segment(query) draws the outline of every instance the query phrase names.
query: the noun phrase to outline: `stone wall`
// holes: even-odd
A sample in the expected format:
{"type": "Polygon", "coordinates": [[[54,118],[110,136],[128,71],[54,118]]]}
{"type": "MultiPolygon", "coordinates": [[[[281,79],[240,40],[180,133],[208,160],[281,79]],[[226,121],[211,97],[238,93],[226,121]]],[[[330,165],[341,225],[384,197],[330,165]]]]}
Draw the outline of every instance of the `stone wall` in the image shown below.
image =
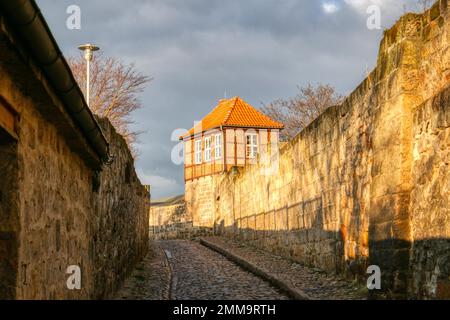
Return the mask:
{"type": "Polygon", "coordinates": [[[100,171],[95,168],[85,155],[94,153],[87,143],[84,148],[74,148],[74,140],[83,141],[83,136],[64,109],[63,105],[32,61],[22,58],[11,43],[9,38],[0,32],[0,95],[19,115],[17,141],[0,140],[0,166],[2,177],[0,181],[0,298],[15,299],[94,299],[111,297],[127,273],[146,252],[148,237],[148,193],[136,176],[132,157],[123,138],[117,134],[107,120],[100,120],[114,160],[111,165],[103,165],[100,171]],[[74,264],[81,268],[82,282],[81,290],[69,290],[66,285],[67,278],[66,269],[74,264]]]}
{"type": "Polygon", "coordinates": [[[382,271],[382,290],[372,292],[373,296],[392,298],[409,296],[430,298],[443,297],[448,293],[448,251],[450,223],[448,219],[449,178],[448,173],[448,109],[446,88],[450,82],[450,19],[447,1],[441,0],[424,14],[406,14],[391,29],[387,30],[381,43],[377,66],[353,93],[339,106],[331,107],[305,129],[292,141],[281,149],[277,163],[261,164],[186,184],[186,200],[195,225],[214,227],[218,233],[240,238],[257,246],[302,263],[355,277],[364,277],[367,265],[379,265],[382,271]],[[274,173],[267,169],[275,164],[279,167],[274,173]],[[436,245],[431,246],[428,240],[437,238],[436,245]]]}
{"type": "Polygon", "coordinates": [[[202,227],[197,225],[194,227],[192,216],[186,209],[186,204],[184,200],[184,196],[180,196],[178,197],[172,198],[165,201],[152,203],[151,205],[149,221],[150,230],[149,231],[151,239],[159,240],[162,239],[191,239],[203,235],[211,234],[211,229],[202,227]]]}
{"type": "Polygon", "coordinates": [[[91,224],[88,230],[90,233],[89,242],[92,247],[90,258],[95,270],[93,274],[93,298],[109,297],[116,291],[125,278],[132,270],[135,264],[147,253],[148,241],[148,222],[150,199],[149,193],[141,183],[135,171],[134,160],[123,137],[117,133],[111,123],[106,119],[99,119],[100,124],[110,144],[110,151],[114,158],[112,164],[105,167],[98,175],[99,186],[98,191],[94,191],[93,217],[88,220],[91,224]]]}
{"type": "Polygon", "coordinates": [[[414,240],[411,258],[412,280],[410,284],[410,292],[414,295],[421,298],[432,298],[436,296],[443,298],[450,299],[450,182],[450,87],[416,109],[414,113],[413,130],[414,137],[412,178],[414,187],[411,193],[411,201],[412,231],[414,240]]]}
{"type": "Polygon", "coordinates": [[[200,227],[207,227],[211,228],[213,224],[215,212],[215,195],[214,186],[218,180],[217,175],[212,175],[199,178],[194,180],[186,181],[185,186],[185,198],[187,211],[189,212],[192,217],[194,225],[200,227]]]}

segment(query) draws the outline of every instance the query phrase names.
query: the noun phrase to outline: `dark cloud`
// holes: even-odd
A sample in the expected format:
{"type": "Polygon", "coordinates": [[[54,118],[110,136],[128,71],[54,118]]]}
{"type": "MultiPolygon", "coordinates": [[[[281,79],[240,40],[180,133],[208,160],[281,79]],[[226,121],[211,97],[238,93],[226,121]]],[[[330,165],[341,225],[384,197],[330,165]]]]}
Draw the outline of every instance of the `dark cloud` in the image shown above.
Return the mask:
{"type": "Polygon", "coordinates": [[[256,107],[275,99],[295,95],[297,85],[320,82],[333,84],[343,95],[351,92],[374,65],[382,30],[371,31],[367,29],[365,8],[371,3],[380,4],[382,11],[382,25],[387,28],[402,14],[404,7],[415,10],[416,0],[343,0],[339,1],[283,0],[189,0],[141,0],[127,1],[111,0],[70,1],[37,0],[58,42],[66,55],[77,54],[77,44],[92,42],[101,46],[105,55],[122,57],[128,63],[134,62],[140,71],[152,76],[154,80],[141,96],[145,107],[134,114],[137,129],[147,131],[142,137],[140,146],[141,156],[137,163],[142,182],[153,184],[153,197],[183,193],[183,168],[171,163],[171,149],[177,142],[171,141],[171,134],[175,128],[189,129],[195,120],[200,120],[224,95],[225,90],[229,97],[239,95],[256,107]],[[82,11],[82,30],[70,30],[66,29],[67,7],[73,4],[80,6],[82,11]],[[326,13],[322,7],[323,3],[334,3],[337,9],[333,14],[326,13]]]}

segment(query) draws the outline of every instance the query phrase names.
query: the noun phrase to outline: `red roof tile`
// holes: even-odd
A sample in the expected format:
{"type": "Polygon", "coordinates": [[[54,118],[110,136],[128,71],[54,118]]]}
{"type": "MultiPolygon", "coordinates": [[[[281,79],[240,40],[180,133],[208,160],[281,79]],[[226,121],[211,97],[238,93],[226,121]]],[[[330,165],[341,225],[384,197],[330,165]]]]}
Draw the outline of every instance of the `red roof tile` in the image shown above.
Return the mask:
{"type": "Polygon", "coordinates": [[[203,120],[181,137],[181,139],[203,132],[213,129],[222,127],[240,127],[253,128],[276,129],[283,129],[284,125],[283,124],[273,120],[247,103],[239,97],[235,97],[231,99],[222,99],[219,103],[208,115],[203,118],[203,120]]]}

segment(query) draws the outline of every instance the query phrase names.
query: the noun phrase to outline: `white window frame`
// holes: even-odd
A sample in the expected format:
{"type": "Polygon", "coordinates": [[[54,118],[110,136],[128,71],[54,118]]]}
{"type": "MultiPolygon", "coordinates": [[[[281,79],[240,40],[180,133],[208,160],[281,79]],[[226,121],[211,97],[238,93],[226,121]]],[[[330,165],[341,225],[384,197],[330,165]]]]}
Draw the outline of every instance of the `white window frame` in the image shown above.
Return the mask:
{"type": "Polygon", "coordinates": [[[214,158],[216,159],[220,159],[222,158],[223,142],[223,136],[221,132],[220,134],[216,134],[214,137],[214,158]]]}
{"type": "Polygon", "coordinates": [[[195,164],[201,164],[202,162],[202,140],[200,139],[194,141],[195,155],[195,164]]]}
{"type": "Polygon", "coordinates": [[[259,137],[257,133],[246,133],[246,157],[250,159],[255,159],[257,156],[259,151],[259,147],[258,143],[259,137]],[[249,137],[250,139],[250,144],[249,141],[249,137]]]}
{"type": "Polygon", "coordinates": [[[212,138],[210,137],[206,137],[204,140],[205,149],[204,150],[204,158],[205,162],[210,162],[212,158],[211,159],[212,153],[212,138]]]}

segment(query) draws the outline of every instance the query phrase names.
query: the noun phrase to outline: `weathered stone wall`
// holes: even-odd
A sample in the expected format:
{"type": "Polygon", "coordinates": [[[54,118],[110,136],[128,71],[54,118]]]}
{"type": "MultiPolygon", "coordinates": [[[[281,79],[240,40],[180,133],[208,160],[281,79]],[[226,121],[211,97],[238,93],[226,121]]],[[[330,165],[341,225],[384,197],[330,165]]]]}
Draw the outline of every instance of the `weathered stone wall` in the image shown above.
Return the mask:
{"type": "Polygon", "coordinates": [[[212,175],[199,178],[194,180],[186,181],[185,186],[185,195],[186,207],[193,220],[194,226],[211,228],[213,224],[212,223],[214,219],[215,209],[215,195],[214,186],[217,182],[217,175],[212,175]]]}
{"type": "Polygon", "coordinates": [[[134,160],[123,137],[117,133],[111,123],[106,119],[99,119],[100,124],[110,145],[110,151],[114,158],[112,164],[104,167],[98,176],[99,188],[93,197],[94,207],[93,216],[87,222],[91,221],[88,231],[90,232],[89,244],[93,249],[89,258],[95,269],[93,276],[93,298],[108,297],[115,293],[121,283],[132,270],[135,264],[146,254],[148,245],[148,216],[150,200],[150,195],[138,178],[134,166],[134,160]]]}
{"type": "Polygon", "coordinates": [[[85,149],[74,150],[73,141],[83,136],[76,128],[59,100],[38,71],[21,59],[7,38],[0,32],[0,95],[19,113],[18,140],[0,142],[0,235],[0,298],[21,299],[79,299],[106,298],[113,294],[126,274],[138,259],[145,253],[148,239],[148,193],[138,180],[134,169],[133,160],[124,140],[114,130],[107,120],[99,120],[109,142],[114,161],[110,166],[105,166],[97,173],[84,158],[83,153],[93,152],[88,144],[85,149]],[[82,274],[82,290],[68,290],[66,268],[72,265],[80,266],[82,274]]]}
{"type": "Polygon", "coordinates": [[[186,184],[186,200],[195,224],[215,227],[217,232],[240,238],[257,246],[302,263],[347,274],[365,276],[366,265],[379,265],[382,271],[382,291],[374,291],[372,295],[391,298],[404,297],[407,293],[412,297],[443,297],[448,290],[448,255],[448,232],[450,228],[448,220],[448,136],[447,107],[444,90],[450,82],[450,20],[447,1],[441,0],[423,15],[409,14],[402,17],[385,35],[381,43],[377,66],[356,90],[339,106],[330,108],[304,130],[291,142],[281,149],[278,170],[272,175],[267,168],[275,163],[262,164],[186,184]],[[436,246],[431,246],[421,238],[433,239],[440,238],[436,246]],[[435,118],[440,120],[440,126],[431,126],[435,118]]]}
{"type": "Polygon", "coordinates": [[[0,275],[5,275],[1,278],[0,285],[0,299],[2,299],[13,296],[15,292],[14,288],[17,276],[18,256],[18,235],[20,232],[20,227],[17,207],[18,201],[16,192],[17,188],[18,169],[17,166],[17,150],[16,145],[7,144],[0,140],[0,172],[1,176],[0,183],[0,275]]]}
{"type": "Polygon", "coordinates": [[[203,228],[199,226],[194,226],[192,216],[186,209],[186,204],[184,200],[184,196],[180,196],[163,202],[153,203],[151,205],[149,221],[150,230],[149,231],[151,239],[159,240],[160,239],[190,239],[204,235],[210,235],[212,230],[209,228],[203,228]]]}
{"type": "Polygon", "coordinates": [[[176,201],[169,201],[161,203],[151,203],[149,220],[150,234],[150,238],[157,239],[171,239],[184,238],[193,228],[192,216],[187,213],[185,203],[182,198],[177,197],[176,201]]]}
{"type": "Polygon", "coordinates": [[[442,92],[419,107],[414,113],[413,131],[414,135],[413,156],[413,165],[412,174],[414,187],[411,194],[412,231],[414,240],[411,258],[412,280],[410,284],[410,291],[412,295],[422,298],[432,298],[436,297],[450,299],[450,148],[450,87],[442,92]]]}

